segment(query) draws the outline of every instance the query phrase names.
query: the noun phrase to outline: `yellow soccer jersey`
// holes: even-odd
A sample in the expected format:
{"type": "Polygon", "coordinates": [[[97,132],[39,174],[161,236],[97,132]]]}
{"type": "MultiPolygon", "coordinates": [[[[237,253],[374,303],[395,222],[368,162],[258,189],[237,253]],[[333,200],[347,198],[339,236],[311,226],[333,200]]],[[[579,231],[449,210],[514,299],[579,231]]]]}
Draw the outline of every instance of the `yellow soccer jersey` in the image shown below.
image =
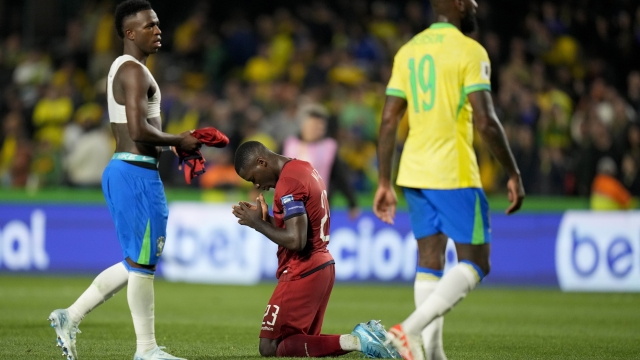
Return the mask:
{"type": "Polygon", "coordinates": [[[446,23],[436,23],[416,36],[401,48],[395,56],[391,78],[385,94],[406,99],[408,106],[409,132],[401,158],[397,184],[406,187],[430,189],[452,189],[474,187],[481,187],[477,160],[472,146],[473,134],[472,109],[467,97],[469,93],[482,90],[490,90],[490,62],[485,49],[474,40],[464,35],[453,25],[446,23]]]}

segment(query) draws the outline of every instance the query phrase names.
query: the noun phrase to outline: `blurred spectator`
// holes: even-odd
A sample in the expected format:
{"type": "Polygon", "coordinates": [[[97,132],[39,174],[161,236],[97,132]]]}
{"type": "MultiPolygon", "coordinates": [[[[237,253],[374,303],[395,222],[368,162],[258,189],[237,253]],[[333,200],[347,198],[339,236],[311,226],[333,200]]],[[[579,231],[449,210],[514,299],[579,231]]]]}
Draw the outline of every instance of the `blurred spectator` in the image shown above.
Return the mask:
{"type": "Polygon", "coordinates": [[[585,195],[590,194],[591,185],[596,175],[597,165],[601,159],[607,157],[612,159],[617,170],[620,160],[620,154],[613,141],[612,135],[600,119],[595,110],[592,110],[589,116],[588,125],[589,138],[588,143],[581,152],[577,167],[578,171],[578,189],[580,194],[585,195]]]}
{"type": "Polygon", "coordinates": [[[344,104],[339,114],[339,123],[341,127],[351,132],[356,132],[363,135],[365,140],[372,141],[377,137],[378,123],[377,115],[372,108],[365,103],[365,95],[363,87],[358,87],[350,92],[349,97],[344,104]]]}
{"type": "MultiPolygon", "coordinates": [[[[386,86],[394,56],[400,46],[425,29],[434,19],[427,1],[356,0],[340,2],[314,1],[280,9],[267,3],[252,7],[196,0],[184,12],[179,3],[158,0],[158,11],[170,12],[175,16],[163,17],[163,42],[167,46],[146,62],[162,89],[163,128],[174,133],[206,125],[216,126],[231,137],[230,152],[245,140],[258,139],[275,151],[284,147],[286,139],[302,133],[300,112],[308,104],[321,104],[328,109],[327,137],[337,138],[337,152],[353,175],[353,184],[358,191],[369,191],[377,180],[375,146],[386,86]]],[[[491,60],[494,103],[524,176],[525,187],[529,194],[590,196],[599,160],[607,156],[615,162],[620,182],[634,194],[638,191],[638,170],[640,162],[640,140],[636,142],[640,102],[640,3],[626,0],[609,1],[605,12],[596,0],[572,1],[531,0],[517,12],[494,1],[482,1],[478,11],[479,31],[471,35],[484,45],[491,60]]],[[[45,39],[34,38],[32,32],[5,33],[0,40],[0,84],[5,89],[0,104],[1,133],[0,164],[3,186],[41,186],[62,184],[62,129],[81,131],[76,121],[67,126],[71,117],[105,90],[105,75],[122,44],[113,28],[113,0],[87,1],[47,25],[52,33],[45,39]]],[[[502,176],[490,152],[477,147],[481,177],[487,191],[504,191],[502,176]]],[[[176,159],[165,152],[159,165],[167,186],[183,186],[182,174],[175,171],[176,159]]],[[[220,166],[224,175],[225,154],[214,152],[207,166],[220,166]]],[[[225,186],[223,175],[206,186],[225,186]]],[[[405,134],[399,134],[400,150],[405,134]]]]}
{"type": "Polygon", "coordinates": [[[632,123],[628,127],[625,133],[625,137],[623,141],[625,145],[626,152],[623,156],[621,170],[621,178],[623,183],[633,196],[640,198],[640,124],[636,123],[632,123]]]}
{"type": "Polygon", "coordinates": [[[0,147],[0,181],[4,186],[19,187],[25,187],[29,173],[29,165],[31,153],[30,149],[30,145],[22,126],[24,122],[21,112],[15,110],[6,114],[2,122],[2,133],[3,137],[0,147]]]}
{"type": "Polygon", "coordinates": [[[284,83],[277,87],[275,97],[277,102],[281,105],[280,110],[274,113],[268,120],[263,123],[263,129],[277,142],[276,148],[279,148],[286,138],[296,135],[300,131],[299,118],[299,113],[300,91],[299,87],[291,83],[284,83]]]}
{"type": "Polygon", "coordinates": [[[640,198],[640,162],[630,154],[626,154],[623,158],[622,163],[622,181],[624,185],[635,198],[640,198]]]}
{"type": "Polygon", "coordinates": [[[185,65],[195,65],[195,62],[201,60],[202,56],[202,48],[204,29],[207,17],[207,4],[202,1],[192,14],[181,24],[175,29],[173,39],[173,50],[178,56],[187,61],[185,65]]]}
{"type": "Polygon", "coordinates": [[[242,66],[246,63],[248,59],[256,54],[257,41],[247,20],[240,15],[236,15],[227,20],[222,24],[221,31],[224,36],[224,45],[229,55],[232,65],[237,66],[242,66]]]}
{"type": "Polygon", "coordinates": [[[628,77],[627,88],[627,99],[635,111],[636,113],[640,113],[640,71],[634,71],[629,73],[628,77]]]}
{"type": "Polygon", "coordinates": [[[330,199],[337,189],[344,195],[348,202],[348,206],[351,218],[356,218],[359,213],[355,194],[355,190],[351,184],[350,172],[338,155],[338,144],[335,139],[326,137],[328,120],[325,109],[315,107],[306,111],[302,116],[300,132],[299,136],[290,136],[284,142],[282,153],[285,156],[310,162],[326,183],[330,199]]]}
{"type": "Polygon", "coordinates": [[[208,33],[204,38],[203,70],[204,74],[209,80],[209,87],[212,89],[217,90],[221,88],[224,80],[223,77],[224,66],[227,58],[227,50],[225,49],[221,40],[216,34],[208,33]]]}
{"type": "Polygon", "coordinates": [[[624,210],[629,209],[632,205],[632,198],[629,192],[620,182],[616,177],[617,173],[617,167],[614,160],[608,157],[603,157],[598,161],[597,168],[597,174],[593,182],[590,203],[591,210],[624,210]]]}
{"type": "Polygon", "coordinates": [[[240,178],[236,173],[233,161],[233,154],[228,148],[220,149],[206,148],[206,147],[201,150],[206,161],[205,173],[198,178],[200,187],[204,189],[231,189],[248,184],[240,178]]]}
{"type": "Polygon", "coordinates": [[[89,52],[86,46],[83,31],[83,23],[78,19],[72,19],[66,23],[66,32],[65,36],[54,44],[53,45],[53,53],[56,61],[59,63],[66,60],[78,65],[79,68],[83,69],[87,69],[88,63],[89,52]]]}
{"type": "Polygon", "coordinates": [[[86,26],[88,28],[86,33],[90,34],[92,43],[91,45],[92,49],[88,72],[93,79],[99,79],[107,76],[112,62],[117,56],[116,49],[120,49],[122,44],[114,28],[114,18],[113,14],[115,9],[114,2],[108,1],[101,1],[98,5],[88,16],[86,26]]]}
{"type": "Polygon", "coordinates": [[[352,55],[345,50],[337,52],[338,53],[334,67],[328,73],[329,78],[332,82],[355,86],[363,83],[366,79],[366,70],[359,66],[352,55]]]}
{"type": "Polygon", "coordinates": [[[101,125],[103,110],[98,103],[87,103],[77,110],[74,117],[74,122],[68,125],[65,130],[65,154],[63,160],[66,178],[69,184],[76,187],[97,187],[101,186],[102,172],[108,164],[113,154],[114,146],[110,136],[110,130],[101,125]]]}
{"type": "Polygon", "coordinates": [[[427,16],[427,12],[423,5],[425,3],[414,0],[408,2],[405,8],[404,14],[407,19],[411,34],[417,34],[425,30],[428,26],[427,16]]]}
{"type": "MultiPolygon", "coordinates": [[[[260,142],[271,151],[278,151],[281,142],[278,142],[273,135],[277,135],[282,136],[294,130],[292,129],[282,133],[263,131],[262,126],[265,122],[265,118],[263,110],[257,106],[250,106],[244,113],[245,120],[240,130],[241,143],[248,141],[258,141],[260,142]]],[[[294,126],[289,126],[289,128],[298,129],[294,126]]],[[[286,124],[282,124],[284,131],[286,124]]]]}
{"type": "MultiPolygon", "coordinates": [[[[6,38],[2,47],[3,61],[3,66],[7,69],[15,69],[22,60],[24,56],[24,50],[22,47],[22,40],[20,34],[16,33],[12,33],[6,38]]],[[[14,82],[17,82],[15,78],[14,77],[14,82]]]]}
{"type": "Polygon", "coordinates": [[[363,192],[368,191],[372,191],[377,181],[376,158],[376,145],[371,141],[367,141],[360,128],[354,128],[350,129],[340,129],[339,139],[342,145],[339,151],[340,156],[351,169],[354,173],[355,180],[354,185],[357,190],[363,192]]]}
{"type": "Polygon", "coordinates": [[[244,72],[244,77],[247,81],[260,83],[272,81],[277,78],[278,74],[277,69],[273,68],[273,65],[270,60],[271,55],[269,47],[265,44],[261,44],[258,49],[258,54],[248,60],[244,72]]]}
{"type": "Polygon", "coordinates": [[[81,106],[83,102],[92,100],[95,95],[93,89],[89,84],[88,79],[84,71],[76,66],[75,61],[71,59],[64,59],[60,66],[53,74],[50,82],[52,86],[62,89],[67,89],[67,90],[75,108],[81,106]]]}
{"type": "Polygon", "coordinates": [[[48,55],[38,48],[32,48],[24,59],[16,67],[13,74],[13,82],[20,87],[22,100],[30,107],[37,102],[39,86],[49,81],[52,74],[52,68],[48,55]]]}
{"type": "Polygon", "coordinates": [[[66,94],[68,87],[61,87],[50,85],[45,88],[45,95],[36,104],[33,113],[33,124],[35,128],[35,140],[39,142],[46,141],[55,149],[59,148],[63,140],[63,128],[73,115],[74,107],[71,98],[66,94]]]}
{"type": "Polygon", "coordinates": [[[327,83],[328,74],[333,64],[333,58],[331,54],[327,52],[321,52],[317,57],[314,62],[310,65],[305,75],[304,80],[304,88],[314,88],[323,85],[327,83]]]}

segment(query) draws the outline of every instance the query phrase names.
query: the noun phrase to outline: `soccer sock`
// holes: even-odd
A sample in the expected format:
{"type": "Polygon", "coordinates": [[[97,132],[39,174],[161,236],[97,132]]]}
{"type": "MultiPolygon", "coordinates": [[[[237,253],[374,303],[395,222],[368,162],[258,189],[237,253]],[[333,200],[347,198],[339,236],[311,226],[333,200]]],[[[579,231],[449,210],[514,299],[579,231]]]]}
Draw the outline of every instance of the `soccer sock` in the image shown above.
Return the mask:
{"type": "Polygon", "coordinates": [[[128,280],[129,275],[127,270],[124,265],[120,262],[106,269],[95,278],[93,282],[85,291],[67,310],[72,321],[77,324],[90,312],[98,306],[105,302],[126,285],[128,280]]]}
{"type": "Polygon", "coordinates": [[[349,334],[344,334],[346,335],[340,335],[339,341],[341,349],[347,351],[361,351],[361,345],[360,340],[357,336],[349,334]]]}
{"type": "Polygon", "coordinates": [[[129,272],[129,278],[127,296],[137,339],[137,353],[143,354],[157,346],[155,338],[154,325],[154,288],[153,286],[154,276],[146,273],[139,272],[134,270],[129,272]]]}
{"type": "Polygon", "coordinates": [[[463,260],[455,266],[445,275],[442,278],[432,293],[402,324],[402,326],[405,332],[414,336],[419,336],[425,327],[436,318],[443,315],[452,308],[469,293],[484,276],[484,274],[478,266],[469,261],[463,260]]]}
{"type": "MultiPolygon", "coordinates": [[[[427,325],[422,332],[422,337],[427,357],[430,360],[447,360],[444,351],[442,338],[444,317],[440,316],[427,325]]],[[[420,306],[431,294],[438,284],[443,274],[443,270],[435,270],[427,268],[418,267],[414,287],[414,297],[416,308],[420,306]]]]}
{"type": "Polygon", "coordinates": [[[286,338],[280,342],[277,348],[276,356],[281,357],[314,357],[337,356],[343,355],[349,352],[341,347],[341,335],[323,335],[317,336],[301,334],[297,334],[286,338]]]}

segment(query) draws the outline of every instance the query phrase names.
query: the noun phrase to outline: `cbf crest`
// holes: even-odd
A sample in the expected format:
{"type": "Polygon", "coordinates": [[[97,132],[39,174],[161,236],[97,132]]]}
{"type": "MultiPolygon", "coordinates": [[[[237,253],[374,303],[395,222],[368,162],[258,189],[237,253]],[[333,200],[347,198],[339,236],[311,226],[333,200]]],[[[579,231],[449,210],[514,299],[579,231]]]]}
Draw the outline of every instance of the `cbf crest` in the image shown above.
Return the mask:
{"type": "Polygon", "coordinates": [[[160,257],[161,253],[162,254],[165,243],[165,238],[164,236],[160,236],[157,240],[157,248],[156,257],[160,257]]]}

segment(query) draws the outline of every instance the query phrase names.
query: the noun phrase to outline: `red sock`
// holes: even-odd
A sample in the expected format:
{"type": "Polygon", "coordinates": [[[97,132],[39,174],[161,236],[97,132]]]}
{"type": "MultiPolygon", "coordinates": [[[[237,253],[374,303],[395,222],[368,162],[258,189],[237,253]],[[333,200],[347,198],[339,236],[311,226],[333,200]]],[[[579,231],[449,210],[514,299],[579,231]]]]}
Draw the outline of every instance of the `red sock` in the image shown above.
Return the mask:
{"type": "Polygon", "coordinates": [[[277,348],[276,356],[281,357],[314,357],[337,356],[345,354],[349,352],[341,349],[339,338],[340,340],[340,335],[322,335],[318,336],[299,334],[288,337],[281,341],[277,348]]]}

